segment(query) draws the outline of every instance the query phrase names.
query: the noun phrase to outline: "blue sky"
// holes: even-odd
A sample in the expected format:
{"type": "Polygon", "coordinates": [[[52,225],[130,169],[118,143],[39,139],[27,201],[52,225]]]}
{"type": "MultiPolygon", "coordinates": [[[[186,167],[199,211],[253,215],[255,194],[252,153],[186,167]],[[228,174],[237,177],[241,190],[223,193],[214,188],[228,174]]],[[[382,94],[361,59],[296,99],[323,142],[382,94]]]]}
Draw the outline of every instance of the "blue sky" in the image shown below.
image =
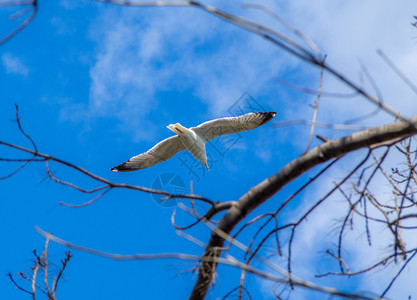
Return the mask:
{"type": "MultiPolygon", "coordinates": [[[[0,47],[0,140],[29,147],[28,143],[20,134],[14,123],[14,102],[19,105],[23,127],[36,143],[39,150],[78,165],[109,180],[149,187],[164,174],[175,174],[183,180],[188,194],[190,180],[194,180],[194,192],[216,201],[234,200],[303,152],[307,144],[309,128],[301,126],[273,128],[271,123],[236,137],[231,146],[211,144],[207,149],[213,161],[210,172],[203,172],[198,163],[190,170],[183,163],[195,164],[184,152],[152,168],[130,173],[112,173],[109,169],[131,157],[147,150],[160,140],[173,135],[165,126],[175,122],[191,127],[213,118],[230,116],[238,106],[248,113],[247,100],[268,111],[278,111],[275,122],[311,118],[314,96],[301,93],[277,82],[277,77],[314,89],[318,86],[319,70],[297,60],[259,37],[194,8],[126,8],[89,1],[62,0],[53,2],[39,1],[39,10],[33,22],[17,36],[0,47]]],[[[0,250],[2,274],[30,269],[32,249],[42,250],[45,240],[32,229],[36,225],[76,244],[105,251],[124,254],[171,252],[202,254],[202,249],[176,234],[171,224],[172,208],[160,207],[149,194],[127,191],[113,191],[90,206],[76,209],[60,206],[59,200],[76,205],[92,198],[47,180],[43,164],[32,163],[16,175],[0,182],[2,198],[0,211],[3,245],[0,250]]],[[[386,1],[321,1],[307,4],[302,1],[261,1],[304,32],[328,55],[328,62],[354,81],[360,81],[360,60],[364,62],[380,89],[386,103],[407,116],[416,115],[417,105],[410,105],[415,97],[382,61],[375,51],[381,48],[409,78],[416,78],[416,29],[410,25],[416,12],[412,0],[393,3],[386,1]]],[[[59,299],[185,299],[196,281],[191,273],[181,271],[193,268],[193,263],[170,260],[118,262],[75,251],[57,293],[59,299]]],[[[296,274],[302,277],[309,270],[319,270],[325,262],[312,241],[317,232],[325,233],[329,226],[324,217],[330,210],[336,215],[342,211],[335,203],[309,221],[297,243],[300,249],[308,246],[310,250],[295,266],[296,274]]],[[[323,98],[318,121],[340,123],[372,110],[372,106],[359,97],[350,99],[323,98]]],[[[334,278],[315,282],[350,290],[378,290],[383,274],[346,283],[334,278]]],[[[222,297],[239,282],[239,272],[228,267],[220,267],[218,283],[207,299],[222,297]]],[[[274,19],[257,10],[241,8],[239,1],[227,4],[212,0],[211,4],[248,17],[281,30],[274,19]]],[[[92,181],[57,164],[50,164],[55,175],[88,188],[96,186],[92,181]]],[[[345,171],[346,163],[296,203],[301,208],[345,171]]],[[[270,284],[249,276],[247,285],[256,299],[272,297],[270,284]]],[[[18,292],[5,275],[0,277],[0,286],[4,299],[27,299],[27,295],[18,292]]],[[[274,209],[302,181],[296,181],[255,212],[260,213],[274,209]]],[[[404,276],[388,296],[396,298],[416,292],[404,276]]],[[[1,8],[1,34],[5,35],[17,23],[6,18],[15,10],[1,8]]],[[[325,76],[324,89],[333,92],[350,92],[332,77],[325,76]]],[[[366,126],[374,126],[393,120],[390,116],[380,113],[358,124],[366,126]]],[[[50,260],[58,263],[67,249],[57,244],[50,244],[50,260]]],[[[203,225],[188,232],[205,243],[211,234],[203,225]]],[[[332,139],[351,132],[319,129],[319,133],[332,139]]],[[[13,170],[14,165],[2,163],[0,177],[13,170]]],[[[20,157],[17,153],[1,147],[0,156],[20,157]]],[[[178,222],[185,225],[190,219],[183,213],[178,213],[178,222]]],[[[288,219],[297,212],[296,204],[286,212],[288,219]]],[[[349,243],[354,249],[359,233],[349,243]]],[[[307,297],[303,291],[297,297],[307,297]]],[[[368,256],[380,255],[369,251],[368,256]]],[[[361,253],[353,253],[355,260],[361,253]]]]}

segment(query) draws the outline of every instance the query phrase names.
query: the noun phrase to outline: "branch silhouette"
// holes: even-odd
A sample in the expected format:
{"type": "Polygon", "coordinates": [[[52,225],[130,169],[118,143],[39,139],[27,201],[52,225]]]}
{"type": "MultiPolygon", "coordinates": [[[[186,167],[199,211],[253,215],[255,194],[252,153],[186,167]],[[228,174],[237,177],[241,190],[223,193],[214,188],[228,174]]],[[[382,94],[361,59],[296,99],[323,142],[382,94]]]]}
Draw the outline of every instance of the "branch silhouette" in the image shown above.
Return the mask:
{"type": "MultiPolygon", "coordinates": [[[[238,200],[218,223],[217,228],[229,235],[235,227],[251,212],[296,178],[318,165],[353,151],[363,148],[373,149],[384,146],[389,146],[399,141],[416,134],[417,116],[412,118],[407,122],[401,121],[356,133],[343,138],[327,142],[315,148],[284,166],[279,172],[261,182],[252,188],[238,200]],[[413,125],[409,125],[410,121],[413,125]]],[[[217,265],[213,262],[203,262],[200,268],[199,276],[189,299],[203,299],[208,290],[213,277],[217,265]]],[[[213,232],[203,256],[220,256],[225,240],[213,232]]]]}
{"type": "MultiPolygon", "coordinates": [[[[200,224],[206,224],[212,232],[202,256],[174,253],[122,255],[109,253],[76,245],[48,234],[40,228],[35,229],[48,239],[73,249],[117,260],[175,258],[199,262],[198,277],[189,299],[204,299],[214,279],[218,264],[231,265],[242,270],[241,283],[225,297],[237,289],[241,299],[244,292],[249,295],[249,291],[243,286],[246,272],[277,282],[284,283],[290,286],[299,286],[343,297],[361,299],[375,299],[358,294],[343,293],[331,288],[317,286],[298,279],[292,274],[291,263],[293,242],[298,226],[334,193],[339,191],[349,208],[338,229],[337,251],[326,250],[326,254],[337,262],[338,270],[324,273],[318,276],[346,276],[362,274],[382,266],[388,262],[402,260],[403,264],[379,297],[384,297],[417,252],[416,248],[406,247],[402,231],[417,228],[411,221],[417,220],[417,214],[408,210],[417,206],[414,196],[417,179],[415,157],[416,153],[411,144],[417,131],[417,116],[408,118],[385,103],[377,86],[363,64],[362,71],[374,90],[369,91],[329,65],[318,47],[300,31],[269,10],[259,5],[248,5],[244,7],[258,9],[272,16],[294,34],[294,38],[255,22],[197,1],[145,1],[95,0],[100,2],[125,6],[171,6],[194,7],[263,38],[303,61],[316,66],[334,77],[351,89],[349,94],[327,93],[328,96],[348,97],[358,95],[375,106],[375,110],[360,119],[384,111],[400,121],[369,129],[352,125],[333,125],[317,122],[318,98],[312,121],[292,121],[312,125],[310,139],[305,153],[287,164],[275,174],[257,184],[235,201],[219,202],[194,194],[175,194],[140,186],[112,182],[77,165],[49,154],[39,152],[35,142],[22,128],[17,105],[16,110],[16,123],[21,133],[30,144],[30,148],[0,140],[0,145],[14,150],[29,158],[0,157],[0,161],[21,164],[17,168],[0,178],[5,180],[18,173],[30,163],[44,163],[47,176],[56,183],[89,195],[94,198],[82,204],[59,203],[72,208],[83,207],[93,204],[113,189],[126,189],[165,196],[164,200],[178,198],[190,200],[191,206],[182,208],[196,219],[187,226],[176,225],[174,212],[171,223],[177,230],[185,230],[200,224]],[[342,253],[345,232],[355,215],[364,220],[367,243],[372,244],[370,223],[374,222],[386,225],[390,232],[392,253],[372,265],[358,270],[349,265],[342,253]],[[282,225],[277,216],[296,196],[343,158],[360,149],[367,149],[365,157],[358,163],[322,197],[304,211],[298,220],[282,225]],[[283,271],[278,267],[270,265],[280,276],[262,271],[251,266],[251,261],[259,257],[259,251],[271,237],[275,238],[278,256],[283,254],[279,234],[284,230],[290,230],[287,270],[283,271]],[[319,165],[328,163],[318,173],[281,204],[276,211],[259,215],[244,223],[248,215],[293,181],[319,165]],[[319,137],[324,143],[309,151],[315,127],[319,126],[341,129],[363,130],[342,138],[331,140],[319,137]],[[57,177],[50,167],[51,163],[69,168],[95,181],[96,187],[88,189],[72,182],[57,177]],[[382,203],[371,192],[370,184],[377,174],[382,174],[393,191],[392,202],[382,203]],[[402,169],[393,168],[390,175],[384,170],[383,164],[391,149],[403,153],[406,163],[402,169]],[[235,240],[244,230],[254,225],[259,226],[247,246],[235,240]],[[245,253],[244,262],[239,261],[225,252],[234,244],[245,253]],[[357,172],[361,172],[357,185],[353,183],[349,194],[343,188],[357,172]],[[208,209],[203,213],[198,213],[195,205],[197,201],[208,204],[208,209]],[[378,158],[374,153],[381,147],[385,152],[378,158]],[[218,222],[211,220],[220,213],[224,213],[218,222]],[[371,166],[364,165],[373,158],[371,166]],[[272,223],[273,229],[267,228],[272,223]]],[[[29,5],[15,16],[20,16],[33,8],[28,18],[14,31],[0,41],[0,45],[14,36],[31,22],[37,12],[37,0],[29,1],[8,1],[0,5],[29,5]]],[[[379,55],[413,92],[417,91],[415,85],[402,74],[380,50],[379,55]]],[[[308,92],[315,92],[309,89],[298,87],[308,92]]],[[[317,92],[321,93],[321,81],[317,92]]],[[[22,289],[26,294],[32,292],[22,289]]]]}

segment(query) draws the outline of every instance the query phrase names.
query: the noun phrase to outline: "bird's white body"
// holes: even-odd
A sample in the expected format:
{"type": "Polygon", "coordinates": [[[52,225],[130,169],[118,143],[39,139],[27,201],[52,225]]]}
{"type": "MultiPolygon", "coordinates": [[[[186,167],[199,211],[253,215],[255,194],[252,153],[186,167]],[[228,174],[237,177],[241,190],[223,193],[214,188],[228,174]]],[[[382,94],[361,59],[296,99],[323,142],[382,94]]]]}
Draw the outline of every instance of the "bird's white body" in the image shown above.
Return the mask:
{"type": "Polygon", "coordinates": [[[164,161],[168,160],[180,151],[187,150],[196,158],[208,168],[206,150],[205,146],[208,141],[222,135],[231,134],[253,129],[266,123],[276,116],[276,112],[260,112],[258,113],[250,113],[237,117],[229,117],[217,119],[205,122],[196,127],[186,128],[179,123],[167,125],[168,128],[177,134],[162,141],[146,152],[133,157],[127,161],[111,169],[113,171],[132,171],[147,168],[164,161]]]}
{"type": "Polygon", "coordinates": [[[206,166],[207,169],[209,169],[207,162],[207,158],[205,145],[207,141],[201,136],[195,133],[192,129],[188,129],[183,126],[179,123],[171,124],[166,127],[178,135],[185,148],[197,159],[206,166]]]}

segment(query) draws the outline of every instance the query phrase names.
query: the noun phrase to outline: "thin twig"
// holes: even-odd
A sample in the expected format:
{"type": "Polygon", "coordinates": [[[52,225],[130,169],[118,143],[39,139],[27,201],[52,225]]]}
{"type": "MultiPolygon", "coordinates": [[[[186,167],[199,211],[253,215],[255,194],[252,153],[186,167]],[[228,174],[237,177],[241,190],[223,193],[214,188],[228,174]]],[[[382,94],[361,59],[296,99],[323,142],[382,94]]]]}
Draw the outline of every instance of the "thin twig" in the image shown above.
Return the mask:
{"type": "Polygon", "coordinates": [[[32,295],[32,292],[25,289],[20,286],[14,279],[11,273],[8,273],[7,275],[15,286],[20,290],[31,295],[32,295]]]}
{"type": "Polygon", "coordinates": [[[2,3],[0,3],[0,6],[13,5],[21,5],[30,4],[33,9],[31,13],[17,28],[0,40],[0,46],[4,44],[4,43],[8,41],[15,36],[26,27],[29,25],[34,18],[37,12],[37,0],[33,0],[29,1],[9,1],[2,3]]]}
{"type": "Polygon", "coordinates": [[[407,260],[391,281],[387,287],[381,295],[380,297],[383,298],[392,286],[397,278],[398,278],[409,262],[413,259],[417,252],[417,250],[414,251],[414,252],[407,260]]]}
{"type": "MultiPolygon", "coordinates": [[[[315,122],[315,127],[328,128],[328,129],[339,130],[349,130],[356,131],[369,129],[369,127],[365,126],[358,125],[342,124],[332,124],[320,122],[315,122]]],[[[302,120],[294,120],[278,122],[274,122],[272,126],[276,128],[279,127],[289,126],[294,125],[310,125],[310,126],[314,123],[310,120],[306,120],[300,119],[302,120]]]]}
{"type": "MultiPolygon", "coordinates": [[[[281,283],[288,283],[288,279],[277,276],[273,274],[262,271],[238,261],[234,259],[227,259],[215,256],[207,257],[202,257],[195,255],[191,255],[180,253],[169,253],[147,254],[141,254],[125,255],[115,254],[80,246],[59,238],[53,235],[50,235],[50,240],[67,247],[70,248],[94,255],[121,261],[132,260],[143,260],[166,259],[172,258],[177,259],[199,261],[209,261],[239,268],[266,279],[281,283]]],[[[360,294],[343,292],[333,288],[320,286],[314,284],[306,281],[296,281],[295,284],[305,288],[329,294],[343,297],[351,299],[375,299],[375,298],[360,294]]],[[[35,225],[35,230],[40,234],[45,237],[49,235],[46,231],[35,225]]],[[[266,259],[264,262],[275,270],[279,270],[278,268],[266,259]]],[[[217,234],[221,234],[218,229],[213,227],[217,234]]]]}
{"type": "Polygon", "coordinates": [[[403,80],[410,89],[416,94],[417,94],[417,87],[400,71],[395,65],[385,54],[380,48],[379,50],[378,48],[377,53],[392,70],[399,76],[401,80],[403,80]]]}
{"type": "MultiPolygon", "coordinates": [[[[319,105],[320,101],[322,86],[324,70],[324,68],[322,68],[320,73],[320,77],[318,91],[316,101],[314,107],[314,112],[311,127],[308,143],[306,148],[302,155],[308,152],[309,148],[310,148],[314,133],[316,122],[319,105]]],[[[326,54],[323,59],[323,63],[324,65],[326,58],[326,54]]]]}

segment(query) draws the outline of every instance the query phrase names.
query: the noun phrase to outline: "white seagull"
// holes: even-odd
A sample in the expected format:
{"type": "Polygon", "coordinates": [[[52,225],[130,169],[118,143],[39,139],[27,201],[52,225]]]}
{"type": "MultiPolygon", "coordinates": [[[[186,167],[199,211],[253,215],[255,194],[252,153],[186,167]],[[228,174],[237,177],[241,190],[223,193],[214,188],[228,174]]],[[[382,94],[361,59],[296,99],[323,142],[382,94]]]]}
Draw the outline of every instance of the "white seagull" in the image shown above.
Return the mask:
{"type": "Polygon", "coordinates": [[[208,169],[205,143],[221,135],[231,134],[254,129],[270,121],[276,114],[276,112],[257,112],[255,113],[250,113],[236,117],[229,117],[216,119],[202,123],[196,127],[186,128],[179,123],[167,125],[167,128],[178,134],[162,141],[157,144],[147,152],[138,155],[131,158],[125,162],[111,169],[111,171],[122,172],[127,171],[131,171],[148,168],[171,158],[180,151],[187,150],[196,158],[208,169]]]}

